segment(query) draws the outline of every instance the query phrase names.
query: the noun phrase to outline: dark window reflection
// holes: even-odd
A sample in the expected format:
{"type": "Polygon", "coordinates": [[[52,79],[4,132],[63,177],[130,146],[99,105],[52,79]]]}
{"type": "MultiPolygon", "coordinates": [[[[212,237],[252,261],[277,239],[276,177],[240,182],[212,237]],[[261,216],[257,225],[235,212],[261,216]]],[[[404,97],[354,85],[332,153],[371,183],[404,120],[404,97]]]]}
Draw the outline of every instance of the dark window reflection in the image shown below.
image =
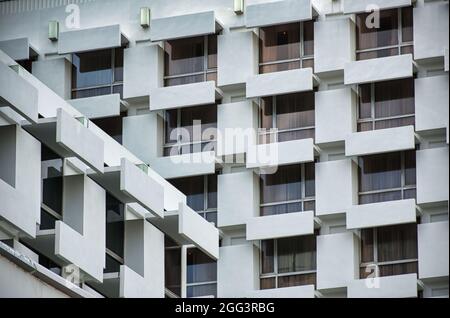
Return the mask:
{"type": "Polygon", "coordinates": [[[217,119],[217,105],[210,105],[190,107],[180,109],[168,110],[165,113],[165,143],[163,155],[167,156],[208,151],[215,151],[215,146],[217,119]]]}
{"type": "Polygon", "coordinates": [[[170,86],[186,84],[215,79],[207,75],[217,73],[217,35],[209,35],[183,39],[171,40],[165,42],[165,86],[170,86]]]}
{"type": "Polygon", "coordinates": [[[416,180],[416,172],[415,151],[400,152],[359,157],[359,180],[360,204],[364,204],[387,201],[406,199],[406,189],[415,188],[416,180]]]}
{"type": "Polygon", "coordinates": [[[261,128],[260,143],[269,143],[274,141],[281,142],[315,137],[315,92],[310,92],[281,95],[274,97],[267,97],[262,99],[261,107],[260,124],[261,128]],[[271,138],[269,133],[271,128],[277,128],[277,134],[276,138],[271,138]]]}
{"type": "Polygon", "coordinates": [[[261,204],[260,215],[263,216],[299,212],[307,210],[314,210],[314,203],[315,189],[315,163],[308,163],[303,165],[296,165],[282,166],[278,167],[277,172],[273,174],[262,174],[260,177],[260,198],[261,204]]]}
{"type": "Polygon", "coordinates": [[[62,207],[63,185],[63,159],[49,148],[42,144],[41,147],[41,167],[42,189],[42,202],[46,208],[50,208],[54,212],[62,216],[62,207]]]}
{"type": "Polygon", "coordinates": [[[108,193],[106,195],[106,247],[117,255],[123,258],[124,254],[124,204],[108,193]]]}
{"type": "Polygon", "coordinates": [[[417,263],[418,254],[417,237],[417,223],[391,226],[370,229],[365,229],[361,230],[361,264],[361,278],[364,278],[373,273],[374,268],[370,268],[366,271],[366,265],[373,264],[383,263],[383,265],[379,265],[379,276],[385,276],[400,275],[418,272],[417,263]]]}
{"type": "Polygon", "coordinates": [[[373,27],[374,19],[369,17],[372,13],[364,13],[356,15],[356,27],[357,59],[362,60],[403,54],[407,53],[403,50],[409,47],[408,51],[412,53],[413,37],[413,11],[412,7],[407,7],[399,9],[383,10],[379,12],[380,16],[380,23],[379,27],[373,27]]]}
{"type": "Polygon", "coordinates": [[[82,98],[117,93],[121,93],[123,78],[123,48],[117,48],[115,49],[109,49],[90,52],[76,53],[72,54],[72,98],[82,98]]]}
{"type": "Polygon", "coordinates": [[[266,73],[282,71],[293,69],[309,67],[313,67],[314,41],[314,21],[306,21],[301,23],[293,23],[281,25],[265,27],[260,28],[259,54],[260,68],[260,73],[266,73]]]}
{"type": "Polygon", "coordinates": [[[410,125],[415,125],[415,111],[414,88],[414,78],[382,82],[377,83],[360,85],[359,90],[359,106],[358,111],[359,115],[358,124],[358,131],[364,131],[391,128],[410,125]]]}
{"type": "Polygon", "coordinates": [[[165,287],[175,294],[181,297],[181,247],[175,242],[166,235],[165,238],[165,287]]]}
{"type": "Polygon", "coordinates": [[[280,288],[304,285],[316,285],[316,237],[317,233],[313,235],[272,240],[265,240],[261,241],[261,272],[260,289],[280,288]]]}
{"type": "Polygon", "coordinates": [[[212,259],[199,250],[194,248],[192,248],[187,250],[187,297],[213,296],[217,296],[216,288],[217,274],[217,263],[212,259]]]}
{"type": "Polygon", "coordinates": [[[119,115],[121,116],[93,119],[92,122],[100,128],[106,133],[119,143],[122,144],[123,140],[122,141],[123,131],[123,118],[127,116],[127,112],[123,112],[119,115]]]}

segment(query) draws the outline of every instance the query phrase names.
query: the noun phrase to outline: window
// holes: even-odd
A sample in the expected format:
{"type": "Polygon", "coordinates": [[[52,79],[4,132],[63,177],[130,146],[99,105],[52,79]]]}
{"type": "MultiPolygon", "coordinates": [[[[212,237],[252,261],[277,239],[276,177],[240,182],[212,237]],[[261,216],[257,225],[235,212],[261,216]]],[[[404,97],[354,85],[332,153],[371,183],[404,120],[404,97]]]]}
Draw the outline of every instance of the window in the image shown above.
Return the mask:
{"type": "Polygon", "coordinates": [[[165,143],[163,153],[164,156],[168,156],[207,151],[215,151],[216,139],[215,129],[217,126],[217,105],[207,105],[205,106],[200,106],[177,109],[169,110],[165,110],[165,143]]]}
{"type": "Polygon", "coordinates": [[[110,136],[119,143],[122,144],[123,126],[123,118],[127,116],[127,112],[122,112],[119,116],[103,118],[93,119],[92,122],[110,136]]]}
{"type": "MultiPolygon", "coordinates": [[[[380,11],[380,23],[379,27],[371,27],[371,24],[366,24],[366,18],[372,13],[364,13],[356,15],[356,27],[357,37],[356,35],[357,49],[356,54],[357,60],[361,60],[405,54],[413,53],[413,7],[406,7],[400,9],[384,10],[380,11]]],[[[369,17],[369,22],[372,21],[369,17]]]]}
{"type": "Polygon", "coordinates": [[[268,289],[289,287],[296,286],[316,284],[316,237],[317,233],[313,235],[271,240],[265,240],[261,241],[261,262],[260,289],[268,289]]]}
{"type": "Polygon", "coordinates": [[[169,180],[177,189],[187,196],[187,205],[192,209],[197,212],[208,221],[217,224],[217,174],[210,175],[191,177],[169,180]]]}
{"type": "Polygon", "coordinates": [[[181,297],[181,247],[174,241],[169,237],[165,234],[165,286],[169,293],[173,293],[174,296],[181,297]]]}
{"type": "Polygon", "coordinates": [[[259,70],[260,74],[309,67],[313,68],[314,64],[314,21],[308,21],[300,23],[294,23],[260,28],[259,33],[260,42],[259,47],[259,59],[260,65],[259,70]]]}
{"type": "Polygon", "coordinates": [[[300,165],[280,166],[275,174],[264,174],[260,176],[260,215],[264,216],[315,210],[315,163],[308,163],[300,165]]]}
{"type": "Polygon", "coordinates": [[[261,144],[273,142],[280,142],[299,139],[314,138],[315,134],[315,100],[314,91],[309,92],[290,94],[263,98],[261,99],[260,120],[260,130],[259,132],[261,144]],[[271,132],[275,129],[275,133],[271,132]]]}
{"type": "Polygon", "coordinates": [[[193,297],[212,296],[217,297],[217,263],[212,259],[196,248],[189,248],[187,251],[187,297],[193,297]]]}
{"type": "Polygon", "coordinates": [[[414,151],[391,153],[359,157],[359,204],[365,204],[388,201],[416,198],[416,155],[414,151]]]}
{"type": "Polygon", "coordinates": [[[417,224],[400,225],[361,230],[361,260],[360,277],[365,278],[371,274],[377,273],[379,277],[406,274],[418,272],[417,229],[417,224]]]}
{"type": "Polygon", "coordinates": [[[124,243],[125,227],[124,204],[108,193],[106,193],[106,264],[105,273],[120,272],[120,265],[124,265],[124,243]]]}
{"type": "Polygon", "coordinates": [[[123,86],[123,48],[116,48],[97,51],[72,54],[72,99],[112,94],[119,93],[122,98],[123,86]]]}
{"type": "Polygon", "coordinates": [[[165,86],[172,86],[199,82],[208,81],[216,81],[217,77],[217,35],[208,35],[184,39],[170,40],[165,42],[165,75],[164,80],[165,86]]]}
{"type": "Polygon", "coordinates": [[[41,191],[42,191],[41,196],[42,200],[41,205],[41,220],[40,229],[43,230],[54,229],[56,220],[62,220],[63,206],[63,159],[49,148],[42,144],[41,147],[41,178],[42,182],[41,191]]]}
{"type": "Polygon", "coordinates": [[[414,78],[409,79],[399,80],[359,85],[358,125],[358,131],[365,131],[389,128],[411,125],[415,125],[415,112],[414,89],[414,78]]]}

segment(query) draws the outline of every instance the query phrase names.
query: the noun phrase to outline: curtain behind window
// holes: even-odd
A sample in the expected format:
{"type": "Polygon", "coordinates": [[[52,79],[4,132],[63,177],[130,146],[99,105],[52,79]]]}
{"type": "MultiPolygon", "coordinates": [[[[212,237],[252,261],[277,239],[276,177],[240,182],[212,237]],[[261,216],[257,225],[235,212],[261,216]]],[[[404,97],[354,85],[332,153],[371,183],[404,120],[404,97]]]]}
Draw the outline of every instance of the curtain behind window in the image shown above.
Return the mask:
{"type": "Polygon", "coordinates": [[[359,191],[363,192],[401,187],[401,152],[392,153],[360,157],[359,160],[359,191]]]}
{"type": "Polygon", "coordinates": [[[93,51],[94,52],[76,53],[72,54],[72,89],[82,88],[112,84],[112,51],[108,48],[107,50],[93,51]]]}
{"type": "Polygon", "coordinates": [[[165,76],[169,76],[186,74],[204,71],[205,66],[204,61],[205,52],[204,49],[204,39],[203,35],[198,37],[183,39],[165,41],[165,76]]]}
{"type": "Polygon", "coordinates": [[[415,259],[418,257],[417,246],[417,224],[410,224],[385,227],[381,227],[377,229],[378,253],[378,261],[381,262],[394,261],[408,259],[415,259]]]}
{"type": "Polygon", "coordinates": [[[316,237],[312,235],[310,236],[296,237],[292,238],[278,239],[277,241],[278,273],[284,273],[305,271],[314,270],[316,269],[316,237]]]}
{"type": "Polygon", "coordinates": [[[187,250],[187,283],[197,283],[215,281],[217,280],[217,265],[215,261],[199,250],[194,248],[192,248],[187,250]]]}

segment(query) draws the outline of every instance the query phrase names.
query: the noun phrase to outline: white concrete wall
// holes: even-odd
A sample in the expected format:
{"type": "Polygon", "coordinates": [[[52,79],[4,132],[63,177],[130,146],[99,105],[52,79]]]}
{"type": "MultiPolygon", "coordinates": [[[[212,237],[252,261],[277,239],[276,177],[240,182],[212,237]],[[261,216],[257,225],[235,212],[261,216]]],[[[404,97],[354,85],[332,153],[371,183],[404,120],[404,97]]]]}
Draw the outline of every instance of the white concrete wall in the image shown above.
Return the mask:
{"type": "Polygon", "coordinates": [[[439,278],[449,276],[449,221],[446,222],[441,222],[422,224],[418,225],[418,238],[419,278],[426,280],[439,278]]]}
{"type": "Polygon", "coordinates": [[[443,147],[439,148],[422,150],[416,152],[417,194],[417,203],[420,204],[444,201],[448,201],[449,197],[448,183],[449,183],[448,175],[449,159],[448,147],[443,147]]]}

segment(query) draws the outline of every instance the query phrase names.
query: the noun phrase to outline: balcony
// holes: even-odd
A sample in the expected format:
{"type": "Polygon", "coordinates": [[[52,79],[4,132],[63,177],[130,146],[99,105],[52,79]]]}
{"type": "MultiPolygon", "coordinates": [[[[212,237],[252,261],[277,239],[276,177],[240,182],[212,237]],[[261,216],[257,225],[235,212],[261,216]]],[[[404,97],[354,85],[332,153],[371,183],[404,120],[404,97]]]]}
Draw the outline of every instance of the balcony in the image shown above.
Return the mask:
{"type": "Polygon", "coordinates": [[[128,38],[121,32],[121,28],[119,24],[100,27],[76,30],[62,32],[59,34],[58,47],[58,53],[59,55],[71,53],[91,51],[122,47],[128,43],[128,38]]]}
{"type": "Polygon", "coordinates": [[[219,258],[219,233],[216,227],[190,208],[184,203],[180,202],[178,206],[178,210],[170,211],[166,211],[164,214],[164,219],[153,216],[148,219],[152,224],[168,235],[180,245],[194,245],[210,257],[216,260],[219,258]]]}
{"type": "Polygon", "coordinates": [[[314,215],[314,211],[303,211],[305,212],[290,213],[275,215],[250,218],[247,222],[246,227],[246,239],[249,241],[255,241],[259,240],[283,238],[314,234],[314,228],[320,226],[315,223],[314,215]]]}
{"type": "Polygon", "coordinates": [[[245,11],[245,19],[246,27],[250,28],[281,24],[307,20],[311,20],[317,13],[310,0],[284,0],[280,1],[259,3],[247,5],[245,11]]]}
{"type": "Polygon", "coordinates": [[[414,72],[413,58],[412,54],[406,54],[404,55],[392,56],[352,62],[345,64],[344,71],[344,81],[345,85],[360,84],[368,83],[412,77],[414,72]]]}
{"type": "Polygon", "coordinates": [[[50,118],[40,119],[36,125],[25,124],[23,128],[36,138],[41,141],[63,158],[76,157],[97,172],[102,174],[104,167],[104,143],[99,137],[87,128],[79,121],[60,108],[58,109],[56,118],[50,118]]]}
{"type": "Polygon", "coordinates": [[[267,168],[298,163],[314,162],[315,149],[312,138],[304,139],[275,143],[255,145],[248,148],[246,165],[248,169],[255,168],[267,168]]]}
{"type": "Polygon", "coordinates": [[[360,156],[407,150],[415,149],[415,135],[413,126],[403,126],[401,127],[353,133],[345,137],[345,156],[360,156]]]}
{"type": "Polygon", "coordinates": [[[347,290],[347,294],[348,298],[415,298],[418,294],[418,287],[417,274],[407,274],[405,275],[389,276],[376,278],[376,280],[368,278],[368,279],[355,280],[349,283],[347,290]]]}
{"type": "Polygon", "coordinates": [[[297,69],[256,75],[247,79],[246,86],[246,97],[249,98],[263,97],[277,95],[308,91],[312,90],[315,83],[315,79],[313,75],[312,68],[304,68],[302,69],[297,69]]]}
{"type": "Polygon", "coordinates": [[[208,82],[203,82],[188,84],[173,86],[154,88],[150,91],[150,111],[165,110],[184,107],[206,105],[211,104],[215,104],[216,100],[221,99],[223,94],[220,90],[215,87],[215,81],[206,81],[208,82]]]}
{"type": "Polygon", "coordinates": [[[413,4],[414,0],[343,0],[343,11],[345,14],[354,13],[366,12],[367,8],[370,6],[375,6],[381,10],[397,8],[401,7],[410,6],[413,4]]]}
{"type": "Polygon", "coordinates": [[[150,27],[150,37],[153,42],[193,37],[202,35],[215,34],[221,31],[222,29],[221,23],[217,20],[214,11],[207,11],[198,13],[152,19],[150,27]]]}
{"type": "Polygon", "coordinates": [[[415,199],[409,199],[407,200],[402,200],[382,202],[360,205],[354,205],[350,207],[347,213],[347,229],[356,229],[369,228],[392,225],[411,223],[415,223],[417,217],[415,199]]]}
{"type": "Polygon", "coordinates": [[[105,95],[69,100],[68,103],[72,105],[76,109],[88,118],[93,119],[107,117],[119,116],[121,112],[121,108],[124,107],[120,99],[120,94],[112,94],[110,95],[105,95]]]}

